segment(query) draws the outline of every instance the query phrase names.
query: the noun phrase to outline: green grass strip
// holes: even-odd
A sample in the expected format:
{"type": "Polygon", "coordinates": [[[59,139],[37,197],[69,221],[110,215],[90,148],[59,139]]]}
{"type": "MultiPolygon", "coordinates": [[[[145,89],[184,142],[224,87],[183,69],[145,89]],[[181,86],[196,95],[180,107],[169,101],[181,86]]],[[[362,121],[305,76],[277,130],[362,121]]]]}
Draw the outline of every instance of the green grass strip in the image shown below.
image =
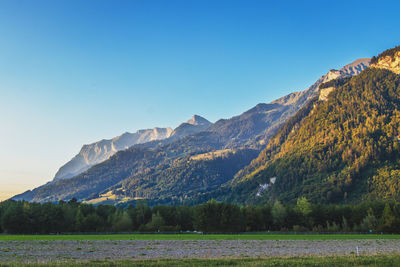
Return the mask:
{"type": "Polygon", "coordinates": [[[361,239],[400,239],[400,235],[361,234],[237,234],[239,235],[231,234],[204,234],[206,235],[198,234],[111,234],[107,235],[103,234],[94,234],[92,235],[0,235],[0,241],[18,241],[41,240],[338,240],[361,239]]]}

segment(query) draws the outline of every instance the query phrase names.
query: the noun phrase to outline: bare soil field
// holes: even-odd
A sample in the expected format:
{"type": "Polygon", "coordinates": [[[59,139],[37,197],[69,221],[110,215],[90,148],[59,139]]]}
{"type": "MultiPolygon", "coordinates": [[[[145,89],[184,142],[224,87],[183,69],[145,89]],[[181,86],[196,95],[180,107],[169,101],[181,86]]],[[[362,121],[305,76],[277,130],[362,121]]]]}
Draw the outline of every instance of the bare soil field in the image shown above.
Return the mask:
{"type": "Polygon", "coordinates": [[[359,255],[400,254],[400,240],[394,239],[370,239],[352,240],[86,240],[20,241],[0,241],[0,263],[38,263],[79,262],[98,260],[121,260],[144,259],[190,259],[194,258],[215,259],[227,258],[290,257],[346,255],[357,255],[357,247],[359,255]]]}

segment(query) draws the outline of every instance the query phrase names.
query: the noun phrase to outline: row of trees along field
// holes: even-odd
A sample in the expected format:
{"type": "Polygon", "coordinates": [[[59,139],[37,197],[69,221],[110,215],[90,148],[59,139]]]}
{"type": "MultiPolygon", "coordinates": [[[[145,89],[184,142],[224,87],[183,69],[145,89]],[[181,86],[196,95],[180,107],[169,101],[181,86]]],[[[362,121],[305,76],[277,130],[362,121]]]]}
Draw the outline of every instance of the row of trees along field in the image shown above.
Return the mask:
{"type": "Polygon", "coordinates": [[[39,234],[54,233],[89,232],[175,232],[184,231],[223,232],[280,231],[345,232],[371,232],[400,233],[400,204],[393,202],[363,202],[357,205],[328,205],[312,204],[305,198],[299,198],[296,205],[284,205],[277,201],[273,204],[260,206],[240,206],[233,204],[217,202],[213,200],[197,206],[162,206],[148,207],[144,201],[125,208],[108,205],[100,205],[96,206],[80,203],[73,199],[68,202],[61,201],[57,204],[47,203],[42,204],[25,202],[5,201],[0,203],[0,232],[7,233],[39,234]]]}

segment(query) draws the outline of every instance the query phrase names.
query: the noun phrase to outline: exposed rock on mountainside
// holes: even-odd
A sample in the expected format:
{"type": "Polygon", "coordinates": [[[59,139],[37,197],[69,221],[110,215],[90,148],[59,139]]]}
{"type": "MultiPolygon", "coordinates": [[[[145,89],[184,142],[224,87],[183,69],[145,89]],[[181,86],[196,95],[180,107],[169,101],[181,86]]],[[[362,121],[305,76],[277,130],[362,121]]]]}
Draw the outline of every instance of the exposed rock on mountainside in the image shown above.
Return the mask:
{"type": "Polygon", "coordinates": [[[184,136],[198,132],[199,132],[208,128],[208,127],[213,124],[201,116],[195,115],[193,117],[186,122],[181,124],[176,128],[174,130],[171,135],[171,138],[176,139],[176,138],[180,138],[184,136]]]}
{"type": "MultiPolygon", "coordinates": [[[[333,80],[346,78],[349,77],[357,75],[362,71],[367,68],[370,64],[371,59],[369,58],[363,58],[355,61],[345,66],[339,70],[330,70],[326,76],[322,79],[322,83],[326,83],[333,80]]],[[[336,87],[326,87],[324,88],[319,88],[319,100],[326,101],[328,96],[335,88],[336,87]]]]}
{"type": "Polygon", "coordinates": [[[395,47],[395,48],[387,50],[376,57],[373,58],[371,63],[371,67],[378,68],[386,69],[391,71],[397,74],[400,74],[400,46],[395,47]]]}
{"type": "Polygon", "coordinates": [[[328,88],[321,89],[320,92],[319,96],[319,100],[324,101],[326,101],[328,97],[328,95],[336,88],[334,87],[326,87],[328,88]]]}
{"type": "Polygon", "coordinates": [[[202,117],[198,115],[193,115],[191,119],[190,119],[185,123],[187,123],[191,125],[198,126],[202,125],[206,127],[210,126],[212,124],[209,121],[202,117]]]}
{"type": "Polygon", "coordinates": [[[346,74],[348,74],[352,76],[358,75],[358,74],[369,66],[371,61],[371,58],[360,58],[362,59],[358,59],[351,63],[347,65],[340,69],[340,72],[346,74]]]}
{"type": "Polygon", "coordinates": [[[329,81],[342,78],[349,77],[357,75],[369,66],[371,59],[369,58],[361,58],[363,59],[358,59],[351,63],[343,67],[339,70],[332,69],[325,75],[319,78],[311,87],[304,91],[290,94],[277,100],[271,103],[277,103],[286,105],[297,104],[302,106],[312,98],[319,94],[320,89],[319,87],[320,85],[329,81]]]}
{"type": "Polygon", "coordinates": [[[156,128],[152,129],[140,130],[135,133],[125,133],[120,136],[107,140],[102,140],[88,145],[84,145],[76,156],[59,169],[55,176],[54,181],[73,177],[85,171],[94,165],[102,162],[108,159],[118,151],[126,149],[133,145],[156,140],[161,140],[169,137],[173,131],[171,128],[156,128]]]}
{"type": "Polygon", "coordinates": [[[358,59],[351,63],[343,67],[339,70],[330,70],[327,74],[322,76],[311,86],[307,90],[299,92],[292,93],[288,95],[271,102],[271,104],[279,104],[288,107],[282,111],[281,118],[278,120],[276,125],[270,128],[272,131],[270,132],[267,130],[265,135],[258,139],[260,143],[265,144],[265,140],[268,140],[272,135],[276,133],[277,129],[285,122],[291,117],[299,110],[303,107],[312,99],[318,95],[321,95],[321,100],[325,99],[333,89],[333,88],[328,89],[321,92],[320,85],[336,79],[340,79],[357,75],[369,66],[370,62],[370,58],[361,58],[363,59],[358,59]]]}

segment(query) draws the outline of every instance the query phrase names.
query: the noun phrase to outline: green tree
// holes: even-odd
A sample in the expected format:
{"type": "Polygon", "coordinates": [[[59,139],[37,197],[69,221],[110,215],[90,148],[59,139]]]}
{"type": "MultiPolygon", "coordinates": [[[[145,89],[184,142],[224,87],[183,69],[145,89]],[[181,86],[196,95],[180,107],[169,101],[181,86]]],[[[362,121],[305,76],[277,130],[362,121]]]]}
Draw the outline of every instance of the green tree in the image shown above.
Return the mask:
{"type": "Polygon", "coordinates": [[[244,214],[246,226],[246,231],[258,231],[265,230],[266,228],[264,216],[263,211],[264,213],[264,211],[262,207],[250,206],[244,208],[244,214]]]}
{"type": "Polygon", "coordinates": [[[312,212],[312,209],[311,204],[307,199],[306,197],[302,197],[297,199],[297,208],[300,212],[302,215],[307,216],[312,212]]]}
{"type": "Polygon", "coordinates": [[[360,227],[361,231],[365,232],[369,232],[371,231],[375,232],[377,227],[377,220],[373,213],[373,212],[372,208],[370,208],[367,215],[362,221],[360,225],[360,227]]]}
{"type": "Polygon", "coordinates": [[[74,222],[75,228],[74,226],[76,232],[84,232],[84,220],[85,218],[79,206],[75,218],[74,222]]]}
{"type": "Polygon", "coordinates": [[[380,230],[383,232],[392,232],[395,230],[394,227],[396,219],[390,206],[389,203],[386,203],[380,221],[380,230]]]}
{"type": "Polygon", "coordinates": [[[206,232],[215,232],[219,230],[219,217],[218,204],[216,200],[212,199],[206,203],[200,205],[196,207],[195,212],[195,220],[194,224],[196,229],[199,230],[206,232]]]}
{"type": "Polygon", "coordinates": [[[194,209],[193,207],[183,206],[179,206],[176,211],[177,215],[177,223],[180,227],[180,229],[184,231],[189,230],[193,230],[194,213],[194,209]]]}
{"type": "Polygon", "coordinates": [[[133,226],[131,217],[129,215],[127,211],[117,211],[117,214],[114,219],[113,227],[114,231],[119,232],[127,232],[132,231],[133,226]]]}
{"type": "Polygon", "coordinates": [[[284,225],[287,214],[287,211],[285,207],[277,200],[278,201],[275,201],[274,205],[273,205],[271,213],[272,213],[273,221],[278,230],[285,226],[284,225]]]}
{"type": "Polygon", "coordinates": [[[151,209],[150,209],[145,201],[139,201],[137,202],[136,211],[136,224],[137,226],[144,225],[151,221],[152,215],[151,209]]]}
{"type": "Polygon", "coordinates": [[[156,214],[152,214],[152,217],[151,222],[148,223],[144,229],[147,231],[163,231],[163,227],[165,226],[165,222],[163,218],[158,211],[156,214]]]}
{"type": "Polygon", "coordinates": [[[351,230],[351,229],[346,218],[345,217],[344,215],[342,218],[342,231],[345,232],[350,232],[351,230]]]}
{"type": "Polygon", "coordinates": [[[4,230],[8,233],[14,234],[21,233],[30,233],[29,231],[30,227],[29,223],[29,219],[24,212],[21,202],[15,203],[10,202],[10,204],[5,211],[2,218],[2,225],[4,230]]]}

